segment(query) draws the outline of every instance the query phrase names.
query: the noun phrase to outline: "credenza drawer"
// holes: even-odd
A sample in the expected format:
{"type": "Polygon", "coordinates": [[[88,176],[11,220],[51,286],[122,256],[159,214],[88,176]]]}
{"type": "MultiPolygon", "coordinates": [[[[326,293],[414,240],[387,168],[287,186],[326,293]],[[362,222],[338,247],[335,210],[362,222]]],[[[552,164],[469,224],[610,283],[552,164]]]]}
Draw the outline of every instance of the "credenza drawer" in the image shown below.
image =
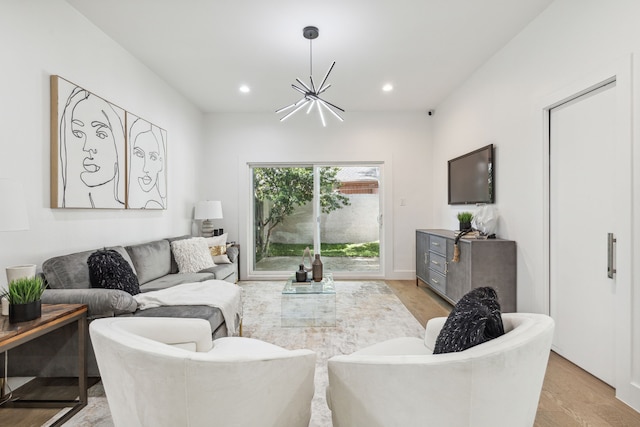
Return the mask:
{"type": "Polygon", "coordinates": [[[439,254],[432,251],[429,252],[428,268],[436,271],[441,274],[446,275],[446,260],[445,256],[439,254]]]}
{"type": "Polygon", "coordinates": [[[428,249],[441,255],[446,256],[446,239],[440,236],[429,235],[429,245],[428,249]]]}
{"type": "Polygon", "coordinates": [[[444,295],[446,295],[446,276],[443,275],[435,271],[430,269],[428,272],[428,284],[434,289],[444,295]]]}

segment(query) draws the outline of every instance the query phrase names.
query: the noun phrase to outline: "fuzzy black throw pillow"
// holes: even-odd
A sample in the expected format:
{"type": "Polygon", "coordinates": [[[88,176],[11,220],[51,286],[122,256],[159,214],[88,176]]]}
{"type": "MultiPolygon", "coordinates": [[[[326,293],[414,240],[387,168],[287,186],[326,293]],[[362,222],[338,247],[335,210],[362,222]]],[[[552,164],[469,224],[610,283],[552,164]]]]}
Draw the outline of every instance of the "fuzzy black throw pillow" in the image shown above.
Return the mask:
{"type": "Polygon", "coordinates": [[[87,260],[91,286],[95,288],[99,288],[116,289],[125,291],[132,295],[140,294],[140,289],[138,280],[132,269],[130,264],[125,260],[121,254],[114,250],[110,249],[103,249],[92,253],[87,260]]]}
{"type": "Polygon", "coordinates": [[[480,287],[472,290],[461,298],[452,310],[436,340],[434,354],[457,352],[461,351],[503,335],[504,331],[499,303],[496,291],[489,287],[480,287]]]}

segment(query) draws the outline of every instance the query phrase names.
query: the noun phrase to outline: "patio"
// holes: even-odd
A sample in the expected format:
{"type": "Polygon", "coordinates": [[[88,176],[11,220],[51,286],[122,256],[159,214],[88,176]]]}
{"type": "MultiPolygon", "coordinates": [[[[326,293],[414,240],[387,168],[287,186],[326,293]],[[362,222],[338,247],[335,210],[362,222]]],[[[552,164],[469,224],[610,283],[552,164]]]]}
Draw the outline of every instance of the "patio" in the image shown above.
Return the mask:
{"type": "MultiPolygon", "coordinates": [[[[320,259],[322,259],[324,271],[334,272],[345,271],[374,272],[378,271],[380,267],[380,262],[379,257],[325,257],[320,259]]],[[[302,257],[284,256],[277,257],[266,257],[257,262],[256,267],[256,271],[296,271],[302,261],[302,257]]],[[[309,262],[307,259],[306,266],[309,267],[309,262]]]]}

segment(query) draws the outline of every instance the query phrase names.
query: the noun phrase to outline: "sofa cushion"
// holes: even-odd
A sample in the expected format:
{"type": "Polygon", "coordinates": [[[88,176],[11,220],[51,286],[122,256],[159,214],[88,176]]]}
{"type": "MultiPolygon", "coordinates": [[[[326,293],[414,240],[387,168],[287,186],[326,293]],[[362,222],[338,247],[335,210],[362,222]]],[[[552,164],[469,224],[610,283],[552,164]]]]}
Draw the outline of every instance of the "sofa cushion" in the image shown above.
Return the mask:
{"type": "Polygon", "coordinates": [[[212,258],[215,264],[229,264],[232,262],[227,255],[227,232],[221,235],[208,238],[205,238],[212,258]]]}
{"type": "Polygon", "coordinates": [[[448,353],[462,351],[474,346],[498,337],[504,334],[499,302],[496,291],[489,287],[480,287],[472,290],[460,299],[449,315],[436,340],[433,354],[448,353]]]}
{"type": "Polygon", "coordinates": [[[171,248],[179,268],[179,273],[190,273],[197,272],[203,269],[215,266],[215,264],[211,256],[205,239],[201,237],[184,240],[180,240],[171,242],[171,248]]]}
{"type": "MultiPolygon", "coordinates": [[[[220,264],[213,267],[207,268],[200,271],[199,273],[208,273],[213,274],[215,279],[224,280],[237,273],[237,264],[220,264]]],[[[232,280],[226,280],[231,282],[235,282],[235,278],[232,280]]]]}
{"type": "MultiPolygon", "coordinates": [[[[47,260],[42,264],[42,268],[48,287],[54,289],[89,289],[91,286],[87,261],[89,257],[96,250],[90,250],[51,258],[47,260]]],[[[135,268],[126,250],[121,246],[106,248],[112,249],[120,253],[123,257],[132,267],[135,274],[135,268]]]]}
{"type": "MultiPolygon", "coordinates": [[[[171,274],[175,274],[179,272],[179,269],[177,263],[173,254],[173,252],[171,252],[171,263],[170,272],[171,274]]],[[[178,236],[165,239],[171,244],[171,242],[179,240],[183,240],[192,238],[192,236],[188,235],[181,235],[183,236],[178,236]]]]}
{"type": "Polygon", "coordinates": [[[206,320],[210,323],[212,332],[212,338],[218,338],[226,335],[227,331],[224,318],[220,309],[215,307],[201,305],[190,305],[186,306],[164,306],[142,310],[138,310],[132,315],[140,317],[166,317],[189,318],[197,318],[206,320]]]}
{"type": "Polygon", "coordinates": [[[95,288],[113,289],[122,290],[132,295],[140,293],[138,280],[130,264],[117,251],[109,249],[96,250],[87,260],[91,285],[95,288]]]}
{"type": "Polygon", "coordinates": [[[169,274],[171,269],[171,259],[172,255],[169,241],[165,239],[129,246],[125,248],[129,254],[137,273],[138,280],[141,285],[150,281],[169,274]]]}
{"type": "Polygon", "coordinates": [[[169,288],[170,287],[181,284],[199,282],[216,278],[214,274],[207,272],[201,272],[197,273],[170,274],[148,282],[140,286],[142,292],[146,292],[169,288]]]}

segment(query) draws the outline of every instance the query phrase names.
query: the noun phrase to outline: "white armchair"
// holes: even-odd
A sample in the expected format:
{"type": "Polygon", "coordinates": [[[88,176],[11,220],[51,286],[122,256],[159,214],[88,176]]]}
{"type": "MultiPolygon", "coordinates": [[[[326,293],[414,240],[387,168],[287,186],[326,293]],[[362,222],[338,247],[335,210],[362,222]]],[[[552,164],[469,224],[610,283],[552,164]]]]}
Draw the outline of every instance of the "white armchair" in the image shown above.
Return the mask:
{"type": "Polygon", "coordinates": [[[314,377],[316,354],[309,350],[288,350],[256,339],[236,337],[220,338],[212,342],[210,323],[202,319],[117,317],[93,320],[89,329],[110,410],[115,426],[233,426],[237,427],[278,426],[307,427],[311,416],[311,402],[314,392],[314,377]]]}
{"type": "Polygon", "coordinates": [[[334,427],[426,427],[431,426],[464,427],[528,427],[533,426],[548,360],[555,323],[550,317],[538,314],[510,313],[502,315],[505,332],[503,336],[461,352],[433,355],[434,343],[447,318],[434,318],[427,323],[425,338],[398,338],[379,343],[348,355],[333,356],[328,362],[329,386],[327,390],[327,402],[331,410],[334,427]]]}

